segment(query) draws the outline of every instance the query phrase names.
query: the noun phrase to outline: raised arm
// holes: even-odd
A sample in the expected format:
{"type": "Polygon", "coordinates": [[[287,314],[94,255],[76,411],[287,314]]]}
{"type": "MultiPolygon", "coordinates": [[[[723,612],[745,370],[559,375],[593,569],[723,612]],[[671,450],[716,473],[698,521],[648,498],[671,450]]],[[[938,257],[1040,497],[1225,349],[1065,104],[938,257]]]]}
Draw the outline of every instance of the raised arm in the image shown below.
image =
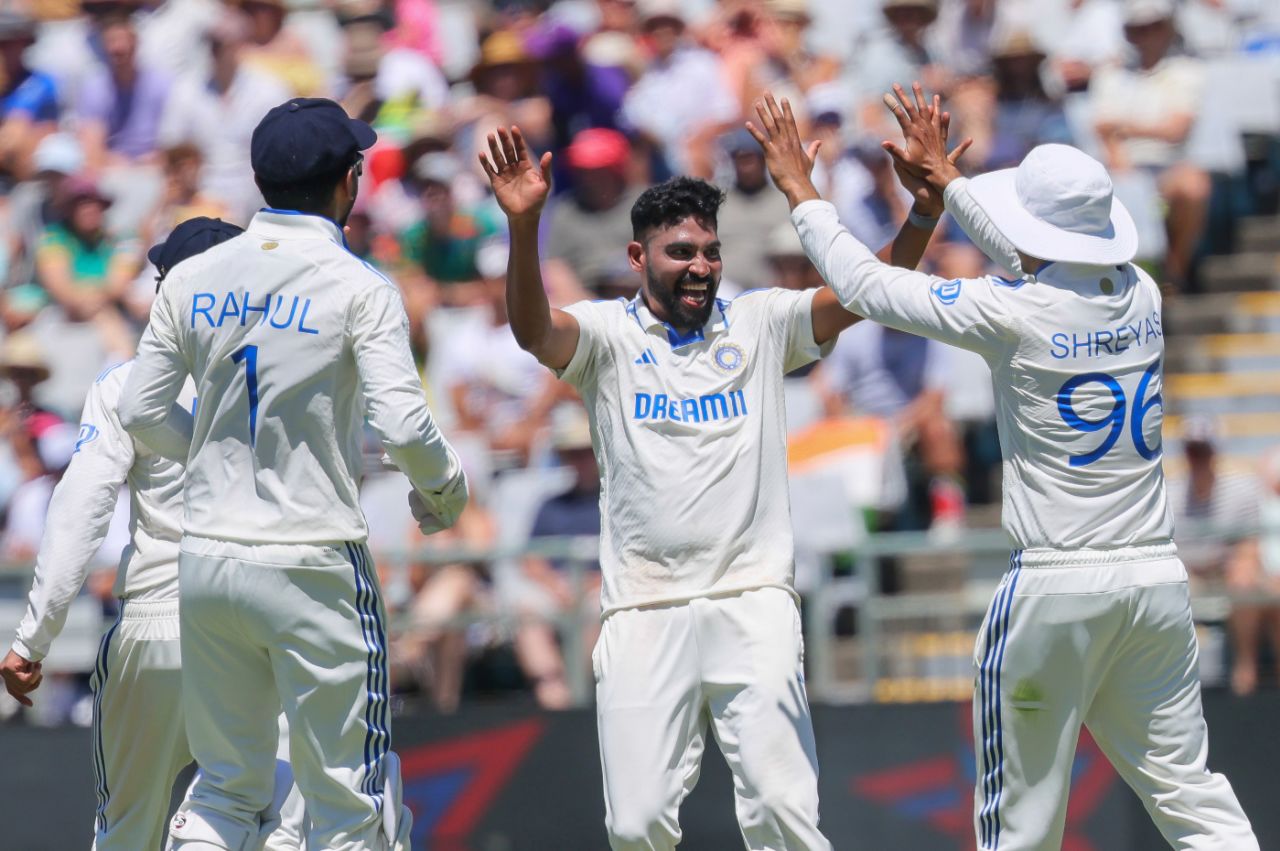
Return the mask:
{"type": "MultiPolygon", "coordinates": [[[[747,127],[764,151],[767,165],[776,185],[784,194],[793,210],[805,201],[822,200],[810,177],[814,158],[821,143],[803,144],[788,100],[784,98],[780,105],[766,92],[765,99],[755,104],[760,127],[748,122],[747,127]]],[[[914,203],[910,214],[892,243],[875,254],[877,260],[905,269],[914,269],[924,254],[943,209],[942,196],[915,174],[895,164],[899,179],[912,194],[914,203]]],[[[851,313],[832,290],[826,289],[815,295],[812,308],[814,338],[821,346],[858,320],[856,311],[851,313]]],[[[949,125],[949,115],[940,112],[940,104],[935,103],[944,139],[949,125]]],[[[962,155],[971,142],[965,141],[949,156],[952,163],[962,155]]]]}
{"type": "Polygon", "coordinates": [[[904,136],[905,149],[887,141],[882,145],[894,158],[895,168],[904,179],[913,179],[923,182],[932,194],[944,199],[946,209],[984,254],[1009,272],[1019,276],[1023,273],[1016,249],[994,226],[989,218],[968,193],[967,182],[956,166],[958,155],[966,145],[960,145],[952,154],[947,153],[946,113],[942,114],[942,121],[935,122],[934,118],[941,104],[935,94],[932,105],[926,101],[920,84],[915,82],[910,97],[900,85],[895,85],[893,94],[885,94],[884,101],[897,120],[904,136]]]}
{"type": "MultiPolygon", "coordinates": [[[[802,148],[788,104],[779,105],[768,95],[757,111],[763,126],[750,128],[766,152],[766,161],[777,185],[787,196],[792,208],[792,218],[806,253],[840,303],[850,312],[889,326],[986,353],[1002,347],[1007,326],[1001,301],[993,295],[987,281],[950,281],[884,264],[840,224],[833,205],[820,199],[803,166],[809,157],[802,148]]],[[[933,119],[940,126],[941,114],[935,113],[933,119]]]]}
{"type": "Polygon", "coordinates": [[[510,242],[506,295],[509,321],[517,343],[547,367],[558,370],[568,366],[578,346],[579,324],[571,314],[550,307],[543,284],[538,249],[538,231],[540,216],[550,189],[551,153],[545,153],[536,168],[518,126],[508,129],[501,128],[487,136],[492,161],[481,152],[479,158],[498,202],[509,220],[510,242]]]}

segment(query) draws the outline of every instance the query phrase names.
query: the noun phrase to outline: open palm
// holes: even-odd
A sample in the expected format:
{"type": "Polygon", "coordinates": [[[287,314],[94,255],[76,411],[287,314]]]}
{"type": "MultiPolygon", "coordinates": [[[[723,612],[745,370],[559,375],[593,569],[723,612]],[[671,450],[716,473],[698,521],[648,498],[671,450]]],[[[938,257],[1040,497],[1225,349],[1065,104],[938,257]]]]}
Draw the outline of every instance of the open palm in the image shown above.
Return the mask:
{"type": "Polygon", "coordinates": [[[481,165],[489,179],[495,196],[504,213],[511,219],[535,217],[540,213],[550,190],[551,153],[545,153],[536,167],[519,127],[513,126],[509,129],[499,128],[487,137],[491,160],[481,151],[479,158],[481,165]]]}

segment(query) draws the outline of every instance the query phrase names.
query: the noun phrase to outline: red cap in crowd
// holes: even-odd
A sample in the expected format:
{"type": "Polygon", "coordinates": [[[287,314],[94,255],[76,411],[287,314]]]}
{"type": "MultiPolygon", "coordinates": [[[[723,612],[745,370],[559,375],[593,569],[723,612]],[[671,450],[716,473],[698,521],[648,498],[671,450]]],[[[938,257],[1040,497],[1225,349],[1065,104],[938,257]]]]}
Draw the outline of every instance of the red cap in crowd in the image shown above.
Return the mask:
{"type": "Polygon", "coordinates": [[[623,134],[615,130],[604,128],[589,128],[578,133],[566,150],[566,156],[569,166],[576,169],[624,169],[630,155],[630,143],[623,134]]]}

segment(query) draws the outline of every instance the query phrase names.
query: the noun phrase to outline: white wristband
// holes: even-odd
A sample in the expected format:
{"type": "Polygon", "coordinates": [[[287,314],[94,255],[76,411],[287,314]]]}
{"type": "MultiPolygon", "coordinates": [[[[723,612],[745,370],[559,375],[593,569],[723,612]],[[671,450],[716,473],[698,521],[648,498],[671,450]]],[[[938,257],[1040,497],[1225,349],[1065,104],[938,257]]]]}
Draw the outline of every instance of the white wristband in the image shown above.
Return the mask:
{"type": "Polygon", "coordinates": [[[907,220],[912,226],[922,230],[931,230],[935,228],[940,220],[940,216],[930,217],[918,214],[913,206],[909,211],[907,220]]]}

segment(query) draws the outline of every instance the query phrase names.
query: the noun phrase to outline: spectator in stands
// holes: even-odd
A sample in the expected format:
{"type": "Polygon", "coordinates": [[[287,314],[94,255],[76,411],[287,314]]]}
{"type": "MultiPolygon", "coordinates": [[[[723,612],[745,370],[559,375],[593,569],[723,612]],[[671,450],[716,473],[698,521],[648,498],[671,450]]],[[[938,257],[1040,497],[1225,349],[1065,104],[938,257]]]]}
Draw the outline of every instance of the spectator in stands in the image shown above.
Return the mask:
{"type": "Polygon", "coordinates": [[[0,405],[0,433],[3,437],[6,473],[3,477],[4,504],[16,483],[37,478],[46,472],[37,452],[37,440],[48,429],[63,422],[61,417],[40,405],[36,398],[36,388],[50,377],[50,368],[39,343],[30,333],[16,332],[8,335],[0,345],[0,378],[4,383],[3,401],[0,405]],[[10,481],[9,469],[17,473],[17,482],[10,481]]]}
{"type": "Polygon", "coordinates": [[[617,129],[618,113],[630,83],[627,70],[619,66],[597,65],[585,60],[579,48],[577,32],[565,24],[557,23],[543,26],[531,36],[528,46],[533,55],[540,61],[541,87],[548,97],[551,109],[551,150],[555,153],[553,190],[558,194],[573,188],[573,172],[561,154],[579,132],[591,128],[617,129]]]}
{"type": "Polygon", "coordinates": [[[168,74],[139,64],[137,57],[138,37],[127,14],[122,13],[103,18],[99,32],[105,64],[88,74],[76,101],[80,137],[89,170],[96,174],[106,167],[146,159],[156,151],[160,122],[168,100],[171,83],[168,74]]]}
{"type": "Polygon", "coordinates": [[[582,297],[593,290],[599,280],[613,269],[632,238],[630,210],[639,192],[628,184],[628,168],[631,151],[628,139],[616,130],[594,128],[581,131],[575,136],[564,157],[572,174],[573,192],[555,198],[548,213],[546,230],[547,254],[544,276],[553,301],[564,304],[582,297]]]}
{"type": "Polygon", "coordinates": [[[105,347],[119,356],[132,357],[134,338],[124,322],[119,308],[137,271],[137,259],[106,232],[104,214],[112,202],[88,178],[74,178],[65,186],[64,211],[61,221],[46,228],[36,255],[37,281],[66,317],[73,322],[94,322],[105,347]]]}
{"type": "MultiPolygon", "coordinates": [[[[442,712],[454,712],[460,700],[471,632],[459,619],[491,611],[489,569],[486,563],[419,560],[415,554],[423,549],[485,551],[494,546],[496,529],[492,516],[477,500],[471,500],[453,527],[431,536],[430,541],[421,534],[403,496],[405,479],[401,473],[376,466],[366,474],[361,485],[360,504],[369,524],[369,542],[381,584],[385,588],[388,613],[396,624],[410,623],[395,627],[391,635],[389,667],[398,692],[407,677],[442,712]]],[[[382,450],[375,438],[372,458],[377,458],[382,450]]]]}
{"type": "Polygon", "coordinates": [[[475,259],[480,246],[499,232],[499,222],[482,207],[460,209],[454,198],[454,184],[461,174],[461,165],[452,154],[440,152],[424,155],[414,166],[412,182],[419,192],[422,219],[402,233],[400,242],[403,261],[413,274],[425,277],[427,285],[438,289],[440,300],[447,304],[471,302],[475,296],[473,284],[480,280],[475,259]]]}
{"type": "Polygon", "coordinates": [[[551,135],[551,106],[549,101],[538,89],[537,68],[520,35],[514,30],[498,29],[482,42],[479,60],[469,74],[476,94],[453,104],[458,124],[473,124],[477,135],[470,148],[477,151],[483,147],[484,134],[491,126],[518,124],[531,144],[540,148],[546,145],[551,135]]]}
{"type": "Polygon", "coordinates": [[[1201,61],[1178,53],[1173,0],[1133,0],[1126,6],[1125,35],[1137,55],[1135,65],[1101,71],[1090,86],[1096,128],[1104,148],[1106,163],[1113,174],[1136,168],[1156,176],[1160,193],[1167,206],[1168,254],[1163,271],[1167,280],[1177,286],[1186,285],[1196,247],[1204,229],[1211,186],[1208,174],[1187,158],[1186,145],[1204,94],[1205,70],[1201,61]]]}
{"type": "Polygon", "coordinates": [[[53,133],[41,139],[33,158],[35,174],[32,179],[19,182],[8,196],[6,227],[9,257],[9,265],[6,278],[8,287],[29,287],[35,281],[35,259],[40,240],[46,228],[55,223],[61,214],[63,188],[69,177],[80,172],[84,165],[83,151],[73,135],[66,133],[53,133]]]}
{"type": "Polygon", "coordinates": [[[329,82],[323,69],[313,56],[306,41],[285,27],[288,11],[285,0],[241,0],[239,6],[249,18],[249,42],[245,49],[244,56],[246,64],[273,77],[295,96],[313,96],[322,95],[329,91],[329,82]]]}
{"type": "Polygon", "coordinates": [[[798,235],[788,219],[775,223],[765,240],[762,253],[767,264],[769,285],[794,290],[804,290],[824,286],[823,279],[806,255],[798,235]]]}
{"type": "MultiPolygon", "coordinates": [[[[164,182],[164,192],[156,205],[142,220],[139,227],[139,243],[149,246],[162,242],[177,225],[191,218],[204,217],[233,220],[234,216],[226,204],[202,190],[203,157],[200,149],[193,144],[184,143],[164,150],[161,154],[164,182]]],[[[147,321],[156,290],[155,283],[158,271],[143,257],[142,268],[123,301],[127,315],[140,326],[147,321]]]]}
{"type": "Polygon", "coordinates": [[[534,358],[518,346],[509,325],[506,304],[506,270],[508,250],[504,242],[494,240],[481,249],[478,260],[482,271],[483,309],[478,320],[459,324],[452,334],[448,352],[441,352],[443,381],[457,418],[458,430],[479,436],[487,449],[491,466],[498,470],[527,465],[558,389],[558,384],[534,358]]]}
{"type": "Polygon", "coordinates": [[[778,97],[788,97],[802,122],[804,95],[813,88],[833,81],[839,75],[840,65],[835,59],[813,53],[807,46],[805,36],[811,19],[807,0],[768,0],[758,6],[749,4],[721,4],[710,23],[701,27],[704,42],[721,56],[727,81],[743,112],[749,114],[752,103],[768,89],[778,97]]]}
{"type": "Polygon", "coordinates": [[[723,136],[720,145],[732,164],[733,180],[718,214],[718,233],[724,260],[723,275],[725,279],[745,290],[771,285],[765,251],[771,234],[780,222],[789,223],[789,209],[785,197],[770,187],[762,149],[743,127],[723,136]]]}
{"type": "Polygon", "coordinates": [[[920,80],[930,92],[946,92],[949,78],[929,42],[930,29],[938,16],[938,0],[882,0],[881,7],[886,27],[872,34],[846,70],[847,85],[855,95],[855,124],[858,134],[873,139],[876,143],[889,136],[889,118],[882,101],[883,93],[890,91],[894,83],[920,80]]]}
{"type": "MultiPolygon", "coordinates": [[[[1123,61],[1126,45],[1123,32],[1123,4],[1118,0],[1068,0],[1065,20],[1053,33],[1055,37],[1045,41],[1050,49],[1049,76],[1053,81],[1056,89],[1070,93],[1085,92],[1092,77],[1099,70],[1118,65],[1123,61]]],[[[1042,30],[1038,33],[1043,38],[1048,34],[1042,30]]]]}
{"type": "Polygon", "coordinates": [[[740,116],[740,106],[735,95],[727,87],[719,57],[685,40],[686,23],[683,5],[679,0],[646,0],[638,4],[641,14],[641,31],[650,53],[648,66],[624,99],[622,114],[625,122],[660,152],[670,172],[710,177],[712,172],[714,140],[740,116]]]}
{"type": "Polygon", "coordinates": [[[133,18],[139,39],[139,56],[142,63],[177,78],[196,73],[206,65],[208,58],[206,51],[206,34],[227,7],[216,0],[147,0],[130,4],[133,11],[133,18]]]}
{"type": "Polygon", "coordinates": [[[78,440],[76,427],[66,423],[58,423],[47,426],[33,441],[40,467],[38,475],[22,483],[11,496],[3,534],[0,538],[0,558],[10,562],[26,561],[34,558],[44,532],[48,505],[54,488],[69,464],[78,440]]]}
{"type": "MultiPolygon", "coordinates": [[[[990,49],[993,37],[1002,18],[1014,17],[1009,4],[1002,4],[995,0],[963,0],[959,2],[941,4],[938,18],[932,33],[938,54],[950,73],[960,81],[981,79],[989,75],[991,62],[990,49]]],[[[951,112],[955,115],[958,111],[954,100],[959,91],[952,91],[951,112]]]]}
{"type": "MultiPolygon", "coordinates": [[[[1167,498],[1174,520],[1178,553],[1191,575],[1202,580],[1223,581],[1232,593],[1246,594],[1263,589],[1258,533],[1260,494],[1256,477],[1226,472],[1218,463],[1216,447],[1219,438],[1217,424],[1210,418],[1192,417],[1184,421],[1182,438],[1187,467],[1187,476],[1169,481],[1167,498]]],[[[1258,647],[1261,641],[1265,614],[1274,617],[1275,611],[1237,602],[1232,606],[1229,623],[1233,653],[1231,688],[1238,694],[1252,693],[1258,684],[1258,647]]]]}
{"type": "MultiPolygon", "coordinates": [[[[576,615],[583,632],[580,647],[589,651],[598,635],[600,579],[598,560],[586,565],[580,583],[576,585],[567,560],[530,556],[524,559],[522,567],[528,586],[516,608],[522,619],[516,637],[516,652],[522,668],[532,683],[539,705],[547,709],[568,709],[571,696],[566,676],[566,664],[553,619],[576,615]]],[[[587,416],[580,403],[569,403],[557,408],[553,416],[552,445],[561,464],[573,470],[573,482],[567,491],[546,501],[538,511],[531,533],[531,539],[588,536],[597,539],[600,533],[600,485],[587,416]]],[[[568,660],[568,664],[586,665],[586,658],[568,660]]]]}
{"type": "Polygon", "coordinates": [[[990,121],[980,128],[967,121],[963,123],[962,134],[975,138],[974,158],[984,163],[984,171],[1016,166],[1034,146],[1049,143],[1074,144],[1063,107],[1046,93],[1042,80],[1041,67],[1045,57],[1044,51],[1028,30],[1010,29],[994,42],[991,53],[994,82],[992,108],[988,113],[990,121]]]}
{"type": "Polygon", "coordinates": [[[847,413],[875,417],[892,424],[908,454],[908,502],[898,516],[887,520],[888,529],[929,528],[931,534],[946,541],[962,528],[965,522],[965,497],[960,477],[964,460],[957,432],[945,415],[945,396],[949,374],[948,349],[941,344],[864,320],[842,334],[832,353],[812,375],[830,417],[847,413]]]}
{"type": "Polygon", "coordinates": [[[35,22],[24,14],[7,9],[0,12],[0,70],[4,74],[0,84],[0,168],[16,178],[25,178],[32,173],[32,156],[39,141],[53,129],[59,116],[58,89],[52,77],[28,68],[23,55],[35,42],[35,22]]]}
{"type": "MultiPolygon", "coordinates": [[[[178,80],[164,112],[159,131],[159,143],[168,150],[183,145],[196,145],[204,158],[200,190],[226,207],[228,220],[244,222],[263,204],[249,166],[249,143],[253,129],[270,108],[288,99],[290,92],[277,78],[244,64],[243,54],[249,35],[249,20],[241,11],[228,8],[223,11],[206,35],[211,61],[209,69],[189,74],[178,80]]],[[[162,240],[163,233],[153,237],[162,240]]]]}
{"type": "Polygon", "coordinates": [[[348,89],[343,95],[343,102],[355,96],[368,100],[364,109],[347,108],[349,113],[356,116],[366,115],[372,120],[380,115],[384,108],[391,110],[388,117],[397,122],[417,109],[439,110],[449,104],[449,83],[429,53],[410,46],[394,36],[393,20],[383,5],[375,0],[355,0],[339,6],[339,19],[346,42],[348,89]]]}

